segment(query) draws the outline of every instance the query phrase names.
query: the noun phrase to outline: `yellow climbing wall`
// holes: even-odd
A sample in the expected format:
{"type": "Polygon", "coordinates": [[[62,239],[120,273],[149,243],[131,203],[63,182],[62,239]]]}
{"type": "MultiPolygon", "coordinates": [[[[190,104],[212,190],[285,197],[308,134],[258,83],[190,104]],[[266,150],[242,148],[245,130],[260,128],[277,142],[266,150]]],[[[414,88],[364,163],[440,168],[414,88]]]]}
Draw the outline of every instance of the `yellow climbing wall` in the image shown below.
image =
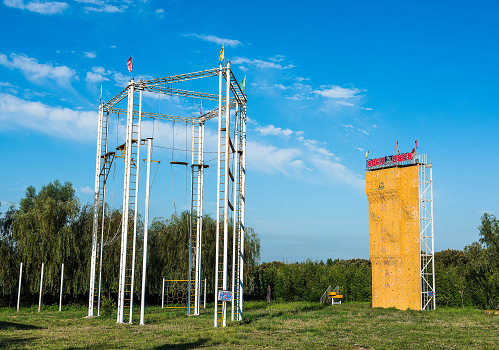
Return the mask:
{"type": "Polygon", "coordinates": [[[419,207],[418,174],[418,165],[404,167],[395,167],[376,170],[366,172],[366,191],[369,203],[369,253],[372,265],[372,299],[373,307],[394,307],[401,310],[412,309],[421,310],[420,269],[419,207]]]}

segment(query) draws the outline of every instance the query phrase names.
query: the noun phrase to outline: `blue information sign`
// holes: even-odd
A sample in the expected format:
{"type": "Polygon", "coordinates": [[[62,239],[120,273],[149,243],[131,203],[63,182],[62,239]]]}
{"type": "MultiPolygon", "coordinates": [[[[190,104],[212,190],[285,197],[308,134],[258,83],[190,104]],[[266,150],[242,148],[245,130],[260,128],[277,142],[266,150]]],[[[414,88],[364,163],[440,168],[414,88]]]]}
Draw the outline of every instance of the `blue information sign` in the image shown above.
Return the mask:
{"type": "Polygon", "coordinates": [[[226,291],[220,290],[218,296],[218,300],[225,301],[232,301],[232,292],[230,291],[226,291]]]}

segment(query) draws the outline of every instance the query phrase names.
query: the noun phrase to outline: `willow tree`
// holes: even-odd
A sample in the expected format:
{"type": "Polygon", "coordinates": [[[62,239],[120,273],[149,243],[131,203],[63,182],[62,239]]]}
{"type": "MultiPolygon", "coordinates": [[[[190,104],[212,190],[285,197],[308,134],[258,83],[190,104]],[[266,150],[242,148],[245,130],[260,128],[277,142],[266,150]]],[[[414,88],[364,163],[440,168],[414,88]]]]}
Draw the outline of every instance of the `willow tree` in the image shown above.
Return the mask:
{"type": "Polygon", "coordinates": [[[16,212],[15,206],[11,205],[3,216],[0,211],[0,291],[1,299],[5,299],[0,305],[7,305],[11,303],[16,290],[19,265],[18,253],[13,235],[12,226],[13,218],[16,212]]]}
{"type": "MultiPolygon", "coordinates": [[[[44,186],[38,193],[33,186],[27,187],[25,197],[20,202],[20,208],[14,216],[13,224],[14,236],[20,259],[25,267],[26,282],[23,291],[34,294],[39,288],[39,278],[41,265],[45,262],[44,279],[44,291],[55,296],[59,290],[61,264],[65,263],[65,270],[70,281],[83,281],[85,270],[85,248],[89,243],[88,235],[81,231],[76,229],[80,216],[80,203],[70,182],[61,183],[57,180],[44,186]]],[[[78,286],[82,283],[66,283],[72,294],[76,294],[80,291],[74,286],[78,286]]]]}
{"type": "MultiPolygon", "coordinates": [[[[149,229],[148,248],[148,261],[147,276],[149,294],[161,294],[161,278],[176,279],[188,279],[189,233],[190,217],[188,212],[184,211],[180,214],[174,214],[168,219],[154,220],[149,229]]],[[[201,279],[207,279],[207,291],[210,295],[214,290],[214,282],[216,254],[216,220],[206,213],[203,217],[203,229],[201,261],[202,268],[201,273],[201,279]]],[[[245,294],[252,290],[252,274],[260,260],[260,240],[257,233],[251,228],[247,227],[245,241],[245,265],[244,270],[245,294]]],[[[228,275],[231,276],[232,260],[232,246],[231,235],[229,235],[228,268],[228,275]]],[[[233,232],[232,221],[229,225],[228,232],[233,232]]]]}

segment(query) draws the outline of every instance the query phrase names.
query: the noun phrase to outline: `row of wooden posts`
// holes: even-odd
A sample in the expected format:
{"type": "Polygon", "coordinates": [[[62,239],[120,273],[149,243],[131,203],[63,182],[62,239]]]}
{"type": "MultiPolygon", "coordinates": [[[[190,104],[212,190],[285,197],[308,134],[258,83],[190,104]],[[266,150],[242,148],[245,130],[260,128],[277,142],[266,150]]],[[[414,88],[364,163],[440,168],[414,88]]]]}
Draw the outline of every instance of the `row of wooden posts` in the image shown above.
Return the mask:
{"type": "MultiPolygon", "coordinates": [[[[38,312],[42,311],[41,310],[42,294],[43,281],[44,263],[42,263],[41,269],[40,284],[39,301],[38,312]]],[[[20,304],[21,287],[22,275],[22,268],[23,264],[21,261],[20,266],[19,284],[18,293],[17,308],[17,312],[19,312],[20,304]]],[[[61,270],[61,275],[60,294],[59,311],[61,311],[62,307],[62,297],[63,285],[64,267],[64,263],[62,263],[61,270]]]]}

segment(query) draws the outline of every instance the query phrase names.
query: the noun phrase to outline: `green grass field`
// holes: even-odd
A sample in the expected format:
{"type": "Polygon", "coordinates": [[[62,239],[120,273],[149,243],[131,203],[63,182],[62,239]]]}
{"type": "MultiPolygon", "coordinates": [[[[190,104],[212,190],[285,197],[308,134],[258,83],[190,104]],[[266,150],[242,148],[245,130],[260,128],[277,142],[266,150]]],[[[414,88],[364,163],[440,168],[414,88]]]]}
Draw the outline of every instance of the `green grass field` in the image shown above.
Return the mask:
{"type": "Polygon", "coordinates": [[[225,329],[213,327],[213,309],[205,309],[200,317],[187,317],[184,311],[161,311],[159,307],[149,307],[146,311],[146,326],[138,325],[139,309],[135,309],[136,323],[120,325],[115,323],[115,314],[86,319],[86,309],[82,307],[70,307],[60,312],[54,307],[45,307],[40,314],[36,308],[26,308],[17,313],[15,309],[8,308],[0,309],[0,349],[126,349],[130,348],[149,349],[190,349],[201,348],[242,349],[261,348],[294,349],[322,348],[331,349],[499,349],[499,315],[489,315],[480,310],[468,309],[439,309],[430,312],[400,311],[393,309],[374,309],[364,303],[349,303],[323,306],[318,303],[282,303],[246,302],[243,322],[229,322],[225,329]]]}

